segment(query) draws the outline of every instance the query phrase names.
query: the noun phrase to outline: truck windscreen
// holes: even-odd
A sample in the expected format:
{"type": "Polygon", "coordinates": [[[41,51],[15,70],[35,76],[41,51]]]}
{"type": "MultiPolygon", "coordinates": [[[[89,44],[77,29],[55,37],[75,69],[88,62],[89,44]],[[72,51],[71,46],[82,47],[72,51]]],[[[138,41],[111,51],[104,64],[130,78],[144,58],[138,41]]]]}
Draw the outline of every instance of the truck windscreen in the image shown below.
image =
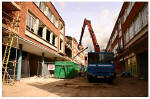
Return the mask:
{"type": "Polygon", "coordinates": [[[91,64],[112,64],[113,62],[113,53],[89,53],[88,56],[88,63],[91,64]]]}

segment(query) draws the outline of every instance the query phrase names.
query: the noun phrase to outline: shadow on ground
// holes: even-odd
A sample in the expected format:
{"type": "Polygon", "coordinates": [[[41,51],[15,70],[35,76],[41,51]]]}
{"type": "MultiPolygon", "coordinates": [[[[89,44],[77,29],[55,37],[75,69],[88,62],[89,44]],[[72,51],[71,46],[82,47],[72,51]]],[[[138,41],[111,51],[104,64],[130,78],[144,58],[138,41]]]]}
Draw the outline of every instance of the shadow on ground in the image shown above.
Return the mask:
{"type": "Polygon", "coordinates": [[[28,85],[30,85],[36,87],[49,92],[50,93],[56,94],[57,96],[64,97],[131,97],[136,97],[141,96],[139,97],[144,97],[148,96],[148,87],[147,82],[137,80],[140,82],[138,82],[133,79],[125,79],[127,78],[119,79],[119,78],[114,81],[115,82],[111,84],[107,83],[108,82],[104,80],[98,81],[93,82],[95,83],[88,83],[87,79],[85,78],[76,78],[72,79],[66,79],[58,81],[52,82],[45,84],[37,82],[28,85]]]}

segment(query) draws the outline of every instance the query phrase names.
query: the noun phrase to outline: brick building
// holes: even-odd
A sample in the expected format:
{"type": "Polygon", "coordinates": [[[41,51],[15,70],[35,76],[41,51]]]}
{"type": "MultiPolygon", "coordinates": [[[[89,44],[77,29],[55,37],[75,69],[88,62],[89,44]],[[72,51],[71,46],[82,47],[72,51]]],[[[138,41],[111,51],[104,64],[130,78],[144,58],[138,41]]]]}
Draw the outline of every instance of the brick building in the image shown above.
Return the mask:
{"type": "Polygon", "coordinates": [[[114,52],[115,54],[115,67],[117,72],[121,72],[126,71],[131,72],[134,76],[138,76],[140,78],[148,79],[148,3],[146,2],[124,2],[124,3],[121,10],[113,30],[106,48],[107,51],[114,52]]]}
{"type": "Polygon", "coordinates": [[[18,57],[17,59],[18,63],[17,74],[18,80],[22,77],[27,77],[37,75],[37,71],[38,72],[42,75],[44,75],[43,70],[43,63],[46,62],[51,62],[51,64],[54,64],[54,61],[59,60],[68,60],[63,57],[65,54],[65,24],[63,20],[51,2],[3,2],[2,4],[2,8],[3,16],[2,14],[3,19],[2,26],[3,30],[2,35],[3,33],[3,55],[4,53],[7,41],[8,38],[5,35],[8,30],[14,33],[15,35],[15,39],[11,51],[10,56],[10,60],[15,58],[13,57],[18,52],[18,57]],[[18,51],[16,53],[15,50],[17,47],[18,51]],[[9,24],[13,23],[12,26],[9,24]],[[17,19],[19,20],[14,20],[17,19]]]}
{"type": "Polygon", "coordinates": [[[78,45],[78,43],[76,39],[72,37],[68,36],[66,36],[66,48],[65,46],[66,50],[65,48],[66,55],[70,58],[73,59],[74,62],[81,65],[81,64],[85,66],[85,53],[83,52],[82,51],[79,55],[78,53],[82,50],[79,50],[78,45]]]}
{"type": "Polygon", "coordinates": [[[82,53],[78,54],[80,51],[83,50],[83,46],[81,50],[78,48],[78,46],[79,45],[75,38],[73,38],[73,51],[72,51],[72,54],[74,59],[75,58],[74,60],[76,61],[76,62],[85,66],[85,53],[83,52],[82,53]],[[78,54],[78,55],[77,55],[78,54]]]}

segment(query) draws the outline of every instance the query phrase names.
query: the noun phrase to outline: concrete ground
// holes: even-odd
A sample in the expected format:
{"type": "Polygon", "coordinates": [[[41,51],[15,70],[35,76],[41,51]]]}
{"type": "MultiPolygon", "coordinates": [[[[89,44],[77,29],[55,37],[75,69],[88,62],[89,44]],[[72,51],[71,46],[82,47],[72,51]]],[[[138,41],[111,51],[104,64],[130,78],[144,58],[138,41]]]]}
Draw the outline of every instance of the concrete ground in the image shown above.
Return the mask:
{"type": "Polygon", "coordinates": [[[88,83],[87,79],[86,78],[82,78],[76,77],[78,78],[63,80],[65,79],[48,78],[50,79],[42,78],[31,77],[31,78],[20,79],[22,80],[17,82],[13,85],[3,85],[2,90],[2,96],[5,97],[48,97],[144,97],[148,96],[148,85],[147,81],[141,80],[139,80],[135,78],[117,78],[114,82],[113,84],[108,84],[110,83],[104,82],[88,83]]]}

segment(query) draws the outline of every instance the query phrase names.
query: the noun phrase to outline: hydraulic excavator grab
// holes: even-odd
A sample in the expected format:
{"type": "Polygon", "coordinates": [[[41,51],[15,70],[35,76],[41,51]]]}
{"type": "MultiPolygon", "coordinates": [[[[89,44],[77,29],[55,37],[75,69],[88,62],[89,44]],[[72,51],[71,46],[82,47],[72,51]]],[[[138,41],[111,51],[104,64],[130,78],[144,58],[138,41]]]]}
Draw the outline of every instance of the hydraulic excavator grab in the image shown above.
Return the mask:
{"type": "Polygon", "coordinates": [[[95,52],[100,52],[100,48],[96,39],[96,37],[93,30],[91,25],[91,21],[86,19],[85,17],[84,21],[81,33],[79,44],[79,49],[81,44],[82,45],[81,43],[84,32],[86,25],[88,25],[88,29],[92,38],[92,41],[94,46],[95,52]]]}

